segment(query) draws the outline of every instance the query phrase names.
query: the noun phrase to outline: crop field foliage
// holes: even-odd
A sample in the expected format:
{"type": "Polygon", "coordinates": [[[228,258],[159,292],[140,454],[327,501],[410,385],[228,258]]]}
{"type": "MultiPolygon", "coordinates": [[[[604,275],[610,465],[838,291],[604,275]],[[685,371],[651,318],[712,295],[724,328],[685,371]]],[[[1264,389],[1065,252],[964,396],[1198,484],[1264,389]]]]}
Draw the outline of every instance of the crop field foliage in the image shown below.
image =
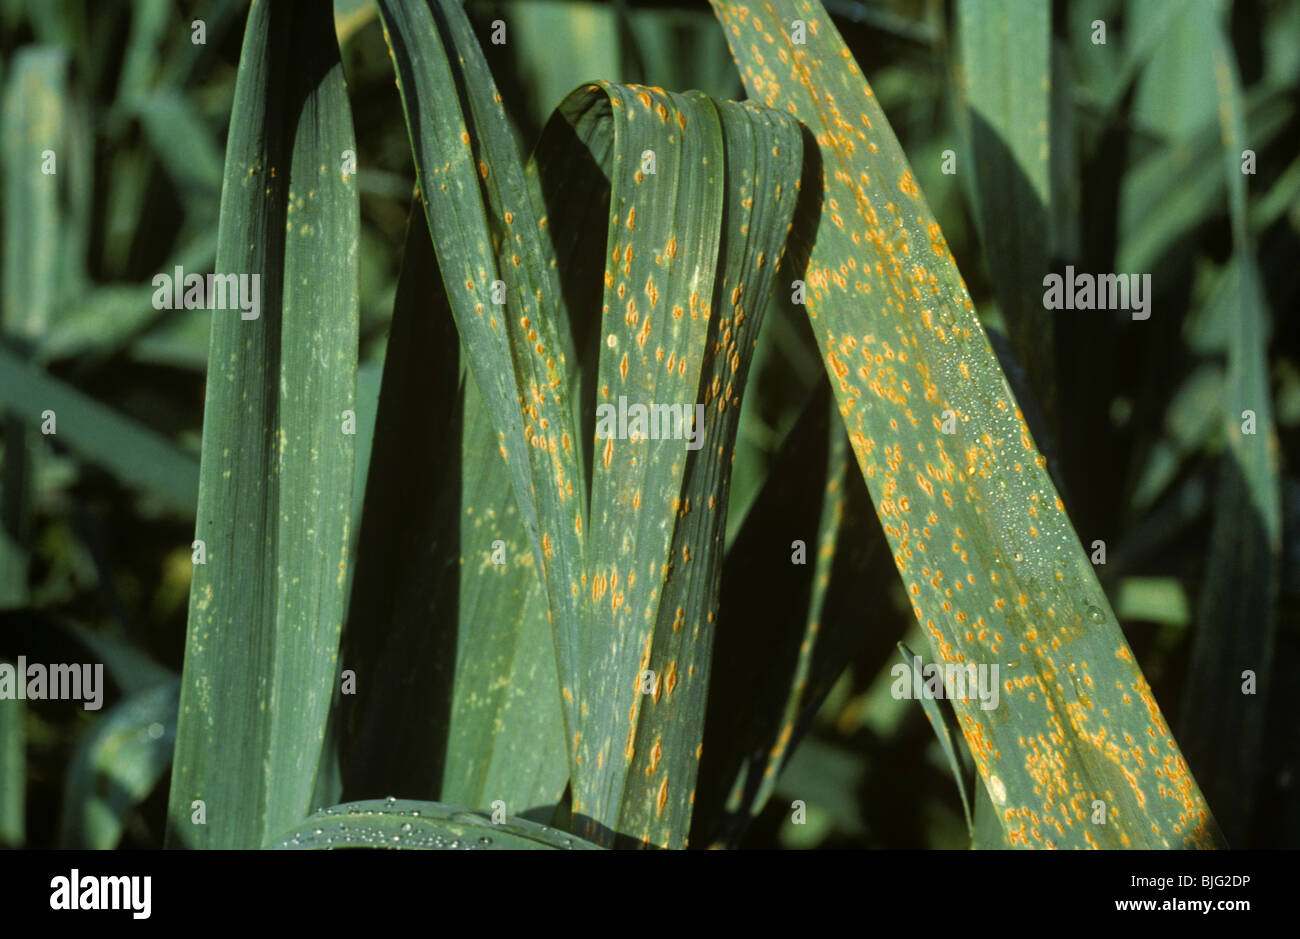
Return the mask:
{"type": "Polygon", "coordinates": [[[1199,848],[1300,846],[1300,737],[1287,676],[1300,665],[1300,347],[1293,322],[1300,223],[1300,5],[1279,0],[700,0],[440,0],[0,2],[0,298],[0,847],[543,849],[711,848],[1199,848]]]}

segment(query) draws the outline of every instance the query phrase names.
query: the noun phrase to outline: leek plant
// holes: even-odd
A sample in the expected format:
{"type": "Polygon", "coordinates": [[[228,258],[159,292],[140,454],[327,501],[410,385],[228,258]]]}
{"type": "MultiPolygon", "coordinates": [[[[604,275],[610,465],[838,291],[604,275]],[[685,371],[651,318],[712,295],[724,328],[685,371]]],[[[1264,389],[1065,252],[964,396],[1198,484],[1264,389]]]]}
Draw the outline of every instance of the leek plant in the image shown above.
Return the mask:
{"type": "MultiPolygon", "coordinates": [[[[1296,120],[1281,52],[1246,87],[1225,17],[1210,3],[1052,5],[1024,0],[976,0],[888,15],[851,2],[716,0],[684,13],[613,4],[380,0],[375,4],[207,4],[183,49],[160,61],[156,37],[177,26],[167,3],[138,6],[107,127],[151,134],[185,206],[175,248],[149,288],[92,286],[78,261],[93,244],[103,268],[132,272],[67,192],[79,179],[69,22],[33,17],[47,44],[5,62],[5,310],[0,399],[5,409],[3,587],[10,610],[34,611],[31,464],[55,459],[104,468],[194,527],[172,538],[173,597],[189,594],[179,676],[118,629],[56,628],[106,662],[123,699],[86,732],[68,769],[59,843],[108,846],[166,813],[154,836],[170,847],[627,848],[739,847],[773,824],[791,846],[810,828],[850,837],[868,827],[851,803],[860,757],[924,712],[923,767],[946,782],[947,845],[1041,848],[1214,848],[1257,831],[1276,659],[1295,644],[1277,636],[1283,530],[1262,239],[1295,239],[1294,163],[1260,200],[1245,164],[1296,120]],[[54,362],[184,359],[202,377],[202,433],[186,443],[98,401],[54,362]],[[1138,416],[1102,361],[1109,341],[1156,349],[1189,301],[1180,249],[1221,212],[1228,232],[1198,263],[1188,342],[1206,361],[1150,380],[1138,416]],[[183,88],[204,55],[198,23],[236,48],[224,160],[183,88]],[[1180,581],[1144,568],[1142,558],[1188,528],[1188,511],[1214,519],[1194,616],[1180,581]],[[1134,141],[1109,225],[1092,217],[1080,180],[1122,133],[1134,141]],[[940,67],[873,66],[840,31],[875,30],[940,67]],[[1154,444],[1126,444],[1132,471],[1096,470],[1125,422],[1163,422],[1154,444]],[[1215,498],[1185,509],[1196,460],[1216,460],[1215,498]],[[1199,157],[1196,192],[1154,194],[1190,151],[1199,157]],[[30,162],[45,149],[62,156],[73,182],[30,162]],[[1164,676],[1171,642],[1184,648],[1177,685],[1164,676]],[[1165,692],[1183,694],[1176,741],[1165,692]],[[383,73],[393,108],[370,107],[383,73]],[[1179,78],[1206,95],[1169,91],[1179,78]]],[[[24,842],[24,710],[0,700],[0,841],[24,842]]],[[[148,182],[118,178],[108,199],[143,226],[148,182]]]]}

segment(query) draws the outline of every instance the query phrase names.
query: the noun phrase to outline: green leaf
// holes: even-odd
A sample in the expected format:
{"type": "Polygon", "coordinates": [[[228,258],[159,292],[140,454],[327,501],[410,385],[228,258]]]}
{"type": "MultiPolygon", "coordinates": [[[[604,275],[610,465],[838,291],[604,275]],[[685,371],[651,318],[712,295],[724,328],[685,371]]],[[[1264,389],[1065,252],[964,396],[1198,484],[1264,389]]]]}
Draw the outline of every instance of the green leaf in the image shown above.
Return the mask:
{"type": "MultiPolygon", "coordinates": [[[[786,831],[797,831],[801,826],[791,826],[793,802],[799,800],[811,817],[814,809],[820,809],[829,816],[829,824],[824,825],[848,836],[861,836],[867,829],[857,794],[866,787],[871,766],[865,765],[861,755],[838,744],[810,736],[793,752],[776,785],[776,797],[792,807],[784,809],[786,831]]],[[[805,836],[801,834],[799,838],[783,838],[783,846],[792,848],[815,847],[816,843],[803,843],[805,836]]]]}
{"type": "Polygon", "coordinates": [[[172,671],[158,664],[136,647],[124,639],[110,637],[72,622],[60,620],[58,626],[87,648],[94,657],[94,661],[103,663],[108,673],[123,694],[132,697],[140,696],[157,686],[173,682],[177,677],[172,671]]]}
{"type": "Polygon", "coordinates": [[[325,809],[275,838],[269,847],[280,849],[380,848],[402,850],[600,850],[598,846],[569,834],[523,818],[507,816],[501,823],[494,823],[490,816],[451,803],[388,799],[347,803],[325,809]]]}
{"type": "Polygon", "coordinates": [[[504,84],[503,94],[508,101],[516,102],[525,111],[520,128],[526,139],[533,139],[568,92],[580,83],[601,77],[612,78],[623,76],[619,52],[616,11],[612,3],[551,1],[545,2],[476,3],[470,8],[482,33],[490,31],[490,24],[501,18],[507,25],[506,44],[489,48],[490,53],[511,56],[510,68],[498,70],[504,84]],[[564,49],[564,55],[556,55],[556,49],[564,49]]]}
{"type": "MultiPolygon", "coordinates": [[[[1115,269],[1122,271],[1149,271],[1167,255],[1186,261],[1186,253],[1180,250],[1180,243],[1196,226],[1223,210],[1224,191],[1222,129],[1209,123],[1187,140],[1161,147],[1139,160],[1123,178],[1120,196],[1120,242],[1115,269]]],[[[1244,103],[1252,147],[1260,153],[1290,122],[1292,106],[1287,97],[1276,89],[1257,88],[1245,96],[1244,103]]],[[[1240,150],[1236,151],[1240,176],[1240,150]]]]}
{"type": "Polygon", "coordinates": [[[1143,464],[1130,498],[1135,513],[1145,512],[1175,478],[1186,459],[1203,445],[1215,427],[1215,417],[1222,411],[1224,375],[1220,364],[1212,362],[1205,362],[1191,370],[1175,390],[1166,408],[1161,435],[1146,443],[1143,464]]]}
{"type": "Polygon", "coordinates": [[[366,694],[344,699],[349,718],[344,767],[348,794],[430,795],[485,809],[499,798],[514,812],[557,804],[569,777],[555,659],[541,586],[510,489],[507,467],[493,447],[495,434],[473,383],[458,380],[456,337],[422,211],[411,220],[386,359],[354,591],[344,643],[344,665],[366,678],[366,694]],[[460,459],[447,459],[444,440],[464,440],[460,459]],[[492,564],[496,541],[502,541],[505,564],[492,564]],[[408,429],[415,425],[426,430],[412,439],[408,429]]]}
{"type": "MultiPolygon", "coordinates": [[[[64,182],[75,159],[69,147],[67,55],[59,48],[39,46],[19,49],[6,76],[0,119],[0,168],[3,172],[3,244],[0,248],[0,330],[6,339],[17,343],[24,353],[53,323],[69,273],[60,254],[76,243],[69,230],[64,182]]],[[[25,605],[28,598],[28,569],[29,487],[35,460],[27,428],[13,412],[11,402],[0,420],[5,449],[0,495],[0,607],[25,605]]],[[[12,376],[6,367],[6,384],[12,391],[12,376]]]]}
{"type": "Polygon", "coordinates": [[[5,88],[2,119],[4,168],[3,327],[6,337],[25,343],[37,340],[52,323],[65,288],[66,267],[62,256],[67,210],[64,200],[64,186],[72,155],[65,146],[67,138],[67,56],[61,49],[36,47],[23,49],[16,54],[5,88]]]}
{"type": "Polygon", "coordinates": [[[909,597],[937,661],[997,665],[1010,672],[997,709],[985,712],[977,702],[953,702],[967,745],[1013,846],[1210,847],[1220,842],[1212,817],[1118,626],[985,335],[951,254],[878,103],[823,8],[810,0],[773,0],[760,9],[728,0],[712,0],[748,88],[757,99],[801,117],[819,139],[826,186],[820,227],[810,247],[807,308],[853,446],[909,597]],[[1090,825],[1091,802],[1101,797],[1109,806],[1107,826],[1090,825]],[[806,45],[794,45],[788,32],[796,19],[806,23],[806,45]]]}
{"type": "Polygon", "coordinates": [[[492,448],[496,432],[473,383],[466,383],[463,433],[459,609],[461,626],[457,647],[447,759],[440,799],[486,809],[500,799],[510,812],[536,811],[548,821],[570,778],[554,647],[541,583],[510,490],[506,467],[492,448]],[[497,548],[502,548],[504,563],[497,563],[497,548]]]}
{"type": "Polygon", "coordinates": [[[1051,5],[1020,0],[962,0],[957,9],[963,83],[969,112],[970,166],[974,176],[974,208],[1007,330],[1037,398],[1051,420],[1055,397],[1053,322],[1042,301],[1043,275],[1049,268],[1051,185],[1051,5]]]}
{"type": "Polygon", "coordinates": [[[23,846],[25,839],[26,794],[27,768],[26,759],[25,702],[21,699],[0,700],[0,847],[18,848],[23,846]]]}
{"type": "MultiPolygon", "coordinates": [[[[963,768],[954,744],[953,734],[939,700],[925,693],[918,693],[918,697],[927,718],[937,738],[946,761],[950,769],[959,792],[968,828],[974,837],[976,833],[970,799],[968,795],[963,768]]],[[[901,641],[898,646],[901,657],[907,668],[913,668],[914,661],[919,657],[901,641]]]]}
{"type": "Polygon", "coordinates": [[[1170,577],[1130,577],[1120,581],[1115,607],[1123,618],[1133,620],[1144,620],[1165,625],[1184,627],[1191,621],[1188,599],[1182,583],[1178,579],[1170,577]]]}
{"type": "MultiPolygon", "coordinates": [[[[582,615],[577,594],[584,573],[583,498],[585,487],[568,400],[572,339],[559,296],[550,240],[540,236],[543,225],[535,192],[526,181],[496,88],[462,7],[452,2],[401,4],[380,0],[380,10],[406,116],[424,208],[447,295],[469,369],[498,433],[497,448],[507,463],[524,530],[542,581],[560,663],[560,677],[574,690],[578,668],[576,653],[582,615]]],[[[573,723],[573,707],[566,709],[566,731],[573,723]]]]}
{"type": "MultiPolygon", "coordinates": [[[[743,93],[740,83],[727,58],[725,40],[718,32],[711,16],[706,9],[674,8],[661,5],[646,9],[623,3],[626,28],[631,47],[628,57],[638,66],[626,65],[621,75],[629,82],[657,85],[672,89],[697,89],[718,100],[737,98],[743,93]]],[[[611,76],[612,72],[592,72],[582,77],[611,76]]]]}
{"type": "Polygon", "coordinates": [[[190,101],[176,90],[164,90],[147,95],[134,103],[132,109],[141,122],[153,150],[183,201],[188,224],[192,229],[211,224],[218,201],[222,176],[222,157],[210,131],[190,101]]]}
{"type": "Polygon", "coordinates": [[[169,26],[175,28],[168,3],[164,0],[142,0],[131,9],[131,26],[121,63],[115,98],[118,106],[130,107],[147,93],[154,82],[164,38],[169,26]]]}
{"type": "Polygon", "coordinates": [[[986,790],[981,786],[974,794],[976,802],[974,810],[974,822],[971,847],[974,850],[1003,850],[1011,847],[1008,841],[1006,832],[1001,823],[997,809],[986,790]]]}
{"type": "Polygon", "coordinates": [[[60,829],[60,848],[105,850],[117,847],[127,815],[151,793],[171,762],[179,695],[179,679],[174,679],[125,699],[104,714],[78,742],[67,772],[60,829]]]}
{"type": "Polygon", "coordinates": [[[53,412],[54,430],[49,439],[67,446],[75,454],[108,470],[124,483],[136,487],[186,515],[193,512],[198,488],[198,468],[193,457],[157,432],[118,413],[27,362],[5,347],[0,345],[0,405],[34,431],[47,423],[46,411],[53,412]]]}
{"type": "Polygon", "coordinates": [[[312,4],[256,4],[248,16],[227,149],[216,270],[260,276],[261,315],[245,321],[238,310],[213,312],[196,537],[206,543],[207,562],[194,568],[167,842],[199,847],[256,847],[308,813],[335,675],[349,542],[354,438],[343,431],[343,412],[354,408],[358,332],[357,265],[359,209],[355,178],[345,154],[356,147],[330,11],[312,4]],[[206,824],[191,824],[196,799],[205,803],[206,824]]]}
{"type": "Polygon", "coordinates": [[[1229,38],[1207,13],[1202,24],[1211,41],[1211,57],[1199,64],[1216,87],[1223,146],[1219,161],[1225,176],[1235,256],[1211,304],[1211,318],[1227,324],[1228,350],[1222,421],[1227,444],[1220,471],[1210,552],[1198,610],[1189,677],[1184,693],[1183,719],[1189,757],[1220,810],[1221,823],[1230,842],[1240,844],[1246,839],[1255,805],[1257,784],[1265,759],[1267,707],[1274,671],[1275,623],[1282,536],[1281,492],[1267,350],[1268,310],[1249,225],[1246,176],[1240,170],[1241,151],[1247,146],[1241,79],[1229,38]],[[1247,673],[1258,688],[1246,694],[1247,673]]]}

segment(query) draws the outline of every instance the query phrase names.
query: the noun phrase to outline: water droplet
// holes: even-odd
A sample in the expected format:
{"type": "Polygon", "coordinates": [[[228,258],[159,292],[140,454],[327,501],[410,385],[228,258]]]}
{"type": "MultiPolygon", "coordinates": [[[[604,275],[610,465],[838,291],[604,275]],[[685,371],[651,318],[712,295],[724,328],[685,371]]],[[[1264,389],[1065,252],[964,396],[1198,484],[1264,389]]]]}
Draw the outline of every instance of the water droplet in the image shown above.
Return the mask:
{"type": "Polygon", "coordinates": [[[412,830],[412,825],[408,821],[400,826],[400,830],[403,832],[408,832],[412,830]]]}
{"type": "Polygon", "coordinates": [[[486,837],[482,837],[478,840],[481,845],[489,845],[492,843],[490,838],[486,837]]]}
{"type": "Polygon", "coordinates": [[[1025,559],[1023,552],[1017,551],[1014,554],[1014,560],[1017,562],[1023,562],[1025,559]]]}
{"type": "Polygon", "coordinates": [[[1100,624],[1106,622],[1106,617],[1102,610],[1095,606],[1090,606],[1087,611],[1090,619],[1094,622],[1100,624]]]}
{"type": "Polygon", "coordinates": [[[956,322],[956,315],[950,306],[944,306],[940,312],[940,319],[945,325],[954,326],[956,322]]]}

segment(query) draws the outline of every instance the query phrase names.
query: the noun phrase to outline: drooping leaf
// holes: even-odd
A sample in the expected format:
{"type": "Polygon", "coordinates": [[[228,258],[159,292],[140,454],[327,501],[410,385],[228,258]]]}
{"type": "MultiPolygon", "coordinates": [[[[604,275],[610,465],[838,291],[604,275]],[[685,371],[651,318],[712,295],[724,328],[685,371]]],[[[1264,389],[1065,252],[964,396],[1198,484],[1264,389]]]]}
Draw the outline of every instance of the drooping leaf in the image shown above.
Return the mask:
{"type": "MultiPolygon", "coordinates": [[[[576,90],[565,100],[537,148],[558,166],[582,162],[561,152],[587,152],[611,187],[604,263],[587,273],[604,276],[598,369],[593,394],[597,409],[585,601],[588,619],[581,652],[585,670],[580,692],[573,809],[578,831],[604,843],[617,832],[645,845],[684,846],[694,793],[725,527],[730,456],[750,355],[797,199],[802,142],[795,124],[781,115],[692,93],[598,83],[576,90]],[[642,407],[647,420],[639,431],[625,418],[642,407]],[[669,432],[670,408],[679,414],[683,433],[669,432]]],[[[564,237],[564,222],[554,222],[557,237],[564,237]]]]}
{"type": "Polygon", "coordinates": [[[878,103],[823,8],[809,0],[773,0],[760,8],[730,0],[712,0],[747,86],[758,99],[799,116],[817,136],[825,168],[823,213],[807,272],[809,313],[843,417],[901,576],[937,662],[998,665],[1008,672],[998,709],[986,712],[971,702],[954,702],[963,734],[1011,844],[1021,846],[1213,846],[1219,839],[1212,817],[1113,615],[977,318],[963,281],[878,103]],[[1109,803],[1108,825],[1089,823],[1093,799],[1109,803]],[[791,42],[796,20],[803,24],[805,44],[791,42]]]}

